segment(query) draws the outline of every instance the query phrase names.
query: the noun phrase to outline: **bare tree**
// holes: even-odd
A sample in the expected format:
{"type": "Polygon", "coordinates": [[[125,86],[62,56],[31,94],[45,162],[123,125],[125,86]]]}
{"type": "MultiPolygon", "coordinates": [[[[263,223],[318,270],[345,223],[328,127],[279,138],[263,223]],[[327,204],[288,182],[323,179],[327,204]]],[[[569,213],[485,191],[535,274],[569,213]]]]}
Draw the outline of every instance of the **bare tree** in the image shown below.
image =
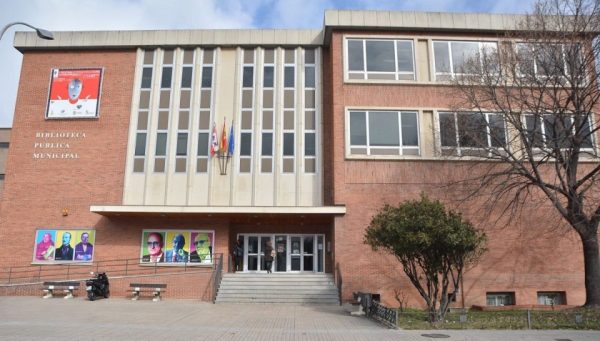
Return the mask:
{"type": "Polygon", "coordinates": [[[532,200],[542,199],[551,204],[581,239],[584,254],[586,307],[600,307],[600,257],[598,239],[598,226],[600,222],[600,164],[598,139],[600,99],[597,64],[600,50],[600,0],[549,0],[538,2],[532,14],[528,15],[512,30],[499,39],[499,45],[481,43],[475,52],[464,48],[463,58],[451,77],[453,97],[458,99],[453,112],[439,114],[442,154],[473,157],[484,162],[478,164],[479,173],[464,180],[471,184],[470,195],[489,195],[490,202],[505,205],[499,209],[510,214],[532,200]]]}

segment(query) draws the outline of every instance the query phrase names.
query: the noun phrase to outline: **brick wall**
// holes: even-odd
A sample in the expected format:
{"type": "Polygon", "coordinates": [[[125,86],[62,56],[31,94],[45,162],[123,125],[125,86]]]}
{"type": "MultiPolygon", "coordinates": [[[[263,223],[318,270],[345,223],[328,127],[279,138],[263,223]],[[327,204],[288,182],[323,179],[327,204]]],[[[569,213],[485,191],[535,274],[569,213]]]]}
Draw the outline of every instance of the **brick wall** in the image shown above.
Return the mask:
{"type": "MultiPolygon", "coordinates": [[[[391,305],[399,305],[394,298],[394,290],[401,290],[408,296],[408,305],[423,306],[423,300],[403,273],[400,263],[392,256],[381,251],[375,252],[363,243],[364,232],[372,217],[385,203],[396,204],[409,199],[417,199],[422,192],[441,200],[449,207],[458,209],[479,228],[484,229],[488,237],[488,251],[476,267],[467,271],[464,278],[464,298],[466,306],[486,304],[485,292],[514,291],[518,304],[536,304],[537,291],[567,291],[567,304],[583,304],[585,299],[582,252],[578,237],[567,228],[551,207],[545,202],[527,207],[511,220],[503,219],[498,210],[487,211],[482,201],[458,201],[460,189],[448,187],[449,183],[461,177],[466,172],[473,172],[472,165],[463,161],[365,161],[345,159],[345,108],[350,106],[361,107],[382,107],[429,110],[450,107],[452,101],[446,87],[426,84],[414,85],[345,84],[343,72],[343,34],[349,32],[337,31],[332,34],[330,55],[326,55],[324,69],[331,68],[331,98],[325,102],[325,115],[332,115],[324,122],[330,127],[331,147],[329,164],[333,169],[325,171],[335,175],[332,184],[334,204],[346,205],[347,215],[335,219],[334,235],[335,241],[335,262],[340,264],[344,284],[343,298],[348,301],[354,291],[381,293],[384,302],[391,305]]],[[[455,305],[460,305],[460,295],[455,305]]]]}

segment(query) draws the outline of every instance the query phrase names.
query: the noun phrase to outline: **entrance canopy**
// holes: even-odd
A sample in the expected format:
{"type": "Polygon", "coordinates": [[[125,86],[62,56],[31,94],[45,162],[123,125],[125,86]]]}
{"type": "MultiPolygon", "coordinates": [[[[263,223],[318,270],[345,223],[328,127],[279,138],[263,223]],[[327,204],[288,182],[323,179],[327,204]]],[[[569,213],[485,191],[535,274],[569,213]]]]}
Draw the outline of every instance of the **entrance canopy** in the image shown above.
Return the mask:
{"type": "Polygon", "coordinates": [[[314,220],[319,221],[324,218],[342,215],[346,214],[346,206],[340,206],[302,207],[296,206],[291,207],[275,206],[166,206],[158,205],[154,206],[150,205],[121,205],[99,206],[90,206],[90,211],[109,218],[149,216],[168,217],[174,216],[181,217],[225,217],[235,220],[235,217],[243,218],[245,221],[249,218],[256,218],[263,219],[267,217],[275,219],[284,219],[287,217],[301,217],[307,220],[314,220]]]}

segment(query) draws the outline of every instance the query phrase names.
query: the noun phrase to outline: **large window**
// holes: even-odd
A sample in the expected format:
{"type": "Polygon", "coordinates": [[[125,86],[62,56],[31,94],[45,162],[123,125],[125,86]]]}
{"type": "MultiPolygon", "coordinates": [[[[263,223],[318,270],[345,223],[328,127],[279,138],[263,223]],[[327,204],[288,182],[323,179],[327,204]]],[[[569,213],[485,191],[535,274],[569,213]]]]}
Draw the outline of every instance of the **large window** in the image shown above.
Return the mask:
{"type": "Polygon", "coordinates": [[[577,135],[581,136],[583,139],[581,146],[582,149],[593,149],[593,134],[591,130],[589,117],[585,117],[578,128],[573,116],[566,116],[561,119],[554,115],[525,115],[524,118],[527,142],[534,148],[569,148],[571,144],[571,140],[577,135]]]}
{"type": "Polygon", "coordinates": [[[377,79],[400,80],[415,80],[415,74],[413,40],[376,39],[347,39],[347,74],[349,79],[377,79]]]}
{"type": "Polygon", "coordinates": [[[483,67],[485,62],[485,70],[499,70],[497,55],[497,42],[459,41],[434,41],[433,44],[434,51],[435,69],[436,80],[441,81],[446,81],[452,79],[458,75],[480,73],[472,71],[472,67],[483,67]],[[489,58],[482,58],[485,56],[489,58]]]}
{"type": "Polygon", "coordinates": [[[490,113],[469,113],[441,112],[439,115],[439,127],[442,151],[442,155],[453,156],[482,156],[482,151],[487,152],[491,148],[500,148],[506,145],[506,130],[504,120],[501,115],[490,113]]]}
{"type": "Polygon", "coordinates": [[[552,77],[569,77],[575,69],[575,75],[584,75],[583,66],[584,60],[582,56],[581,46],[578,44],[569,45],[561,44],[540,44],[516,43],[516,49],[519,63],[518,72],[521,77],[533,77],[537,78],[552,77]]]}
{"type": "Polygon", "coordinates": [[[353,110],[349,112],[349,130],[350,154],[357,155],[419,155],[419,140],[418,117],[417,112],[413,111],[367,111],[353,110]]]}

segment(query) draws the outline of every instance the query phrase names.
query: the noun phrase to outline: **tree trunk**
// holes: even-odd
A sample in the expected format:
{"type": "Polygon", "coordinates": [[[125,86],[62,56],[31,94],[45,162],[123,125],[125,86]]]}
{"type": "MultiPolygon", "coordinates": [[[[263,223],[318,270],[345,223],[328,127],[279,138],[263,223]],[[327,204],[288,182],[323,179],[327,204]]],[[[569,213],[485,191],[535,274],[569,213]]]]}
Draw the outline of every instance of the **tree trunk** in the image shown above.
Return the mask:
{"type": "Polygon", "coordinates": [[[597,308],[600,307],[600,256],[598,240],[598,233],[595,227],[593,231],[586,236],[581,236],[584,256],[585,280],[586,298],[585,307],[593,307],[597,308]]]}

